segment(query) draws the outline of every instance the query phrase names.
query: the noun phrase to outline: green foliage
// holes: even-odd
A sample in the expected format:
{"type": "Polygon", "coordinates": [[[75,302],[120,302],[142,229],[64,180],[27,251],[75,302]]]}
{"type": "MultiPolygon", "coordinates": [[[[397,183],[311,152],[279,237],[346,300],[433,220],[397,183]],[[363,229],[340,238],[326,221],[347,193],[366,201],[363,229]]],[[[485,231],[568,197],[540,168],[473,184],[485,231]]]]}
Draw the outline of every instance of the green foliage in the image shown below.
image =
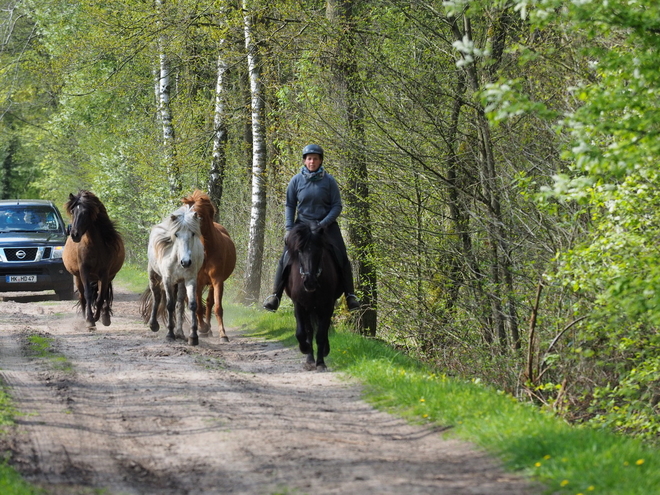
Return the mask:
{"type": "MultiPolygon", "coordinates": [[[[651,439],[657,439],[660,392],[658,385],[658,327],[660,323],[660,300],[657,289],[660,278],[660,252],[658,248],[658,188],[660,181],[656,164],[660,151],[658,119],[660,110],[660,79],[657,68],[660,45],[656,30],[660,22],[660,7],[653,1],[569,2],[549,0],[536,2],[518,1],[517,8],[523,15],[529,13],[532,28],[582,34],[585,40],[580,52],[591,61],[579,80],[566,89],[579,103],[579,108],[562,114],[556,122],[558,131],[571,138],[562,155],[569,166],[555,177],[554,185],[541,188],[540,199],[550,204],[577,204],[579,215],[564,216],[564,221],[588,224],[588,232],[557,253],[557,269],[549,277],[552,282],[571,289],[582,301],[580,310],[590,315],[550,368],[571,382],[567,405],[569,413],[609,427],[651,439]],[[570,372],[571,367],[581,370],[582,377],[570,372]]],[[[491,104],[491,117],[497,121],[513,118],[522,111],[531,111],[546,119],[553,116],[524,95],[510,96],[509,87],[500,85],[485,95],[491,104]]],[[[551,54],[543,47],[535,53],[551,54]]]]}

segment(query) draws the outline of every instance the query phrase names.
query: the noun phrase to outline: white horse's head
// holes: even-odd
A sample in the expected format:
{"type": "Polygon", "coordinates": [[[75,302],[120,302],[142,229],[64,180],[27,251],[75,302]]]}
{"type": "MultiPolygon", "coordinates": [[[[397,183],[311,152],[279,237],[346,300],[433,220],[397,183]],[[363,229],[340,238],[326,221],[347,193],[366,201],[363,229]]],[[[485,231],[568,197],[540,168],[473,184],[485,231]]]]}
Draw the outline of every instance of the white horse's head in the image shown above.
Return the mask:
{"type": "Polygon", "coordinates": [[[184,205],[167,217],[159,224],[153,227],[149,247],[149,257],[158,263],[164,262],[169,265],[175,264],[184,269],[193,268],[195,276],[203,261],[204,254],[200,228],[200,218],[191,206],[184,205]]]}
{"type": "MultiPolygon", "coordinates": [[[[184,205],[170,215],[170,232],[173,245],[173,251],[176,255],[180,265],[186,269],[192,266],[195,260],[200,257],[201,233],[200,228],[200,217],[191,206],[184,205]]],[[[203,258],[203,249],[202,247],[201,255],[203,258]]]]}

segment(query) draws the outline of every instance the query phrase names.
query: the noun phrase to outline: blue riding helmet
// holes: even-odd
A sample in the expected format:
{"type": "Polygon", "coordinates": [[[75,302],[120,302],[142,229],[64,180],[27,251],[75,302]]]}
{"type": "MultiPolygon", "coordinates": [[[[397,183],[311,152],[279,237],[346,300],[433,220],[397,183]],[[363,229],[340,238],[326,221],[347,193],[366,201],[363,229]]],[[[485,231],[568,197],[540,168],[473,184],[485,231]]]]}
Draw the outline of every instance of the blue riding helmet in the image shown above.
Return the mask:
{"type": "Polygon", "coordinates": [[[319,154],[322,161],[324,157],[324,152],[321,146],[314,144],[308,144],[303,148],[302,155],[303,160],[304,160],[307,154],[319,154]]]}

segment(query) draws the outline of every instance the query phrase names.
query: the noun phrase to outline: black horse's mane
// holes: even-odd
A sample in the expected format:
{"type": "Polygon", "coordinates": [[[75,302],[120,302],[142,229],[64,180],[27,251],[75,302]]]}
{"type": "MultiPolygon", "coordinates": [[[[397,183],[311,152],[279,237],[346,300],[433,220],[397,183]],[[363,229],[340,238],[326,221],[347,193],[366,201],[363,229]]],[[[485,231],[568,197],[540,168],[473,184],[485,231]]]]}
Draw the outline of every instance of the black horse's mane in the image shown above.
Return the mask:
{"type": "Polygon", "coordinates": [[[319,243],[319,247],[325,247],[324,238],[319,239],[317,235],[314,234],[308,224],[302,222],[295,225],[294,226],[289,233],[287,241],[287,246],[291,254],[295,256],[295,253],[305,250],[311,243],[315,242],[319,243]]]}
{"type": "Polygon", "coordinates": [[[73,219],[74,209],[77,205],[90,212],[90,216],[92,223],[99,232],[103,240],[108,244],[114,244],[121,236],[114,223],[110,218],[104,205],[96,195],[90,191],[84,190],[80,190],[77,195],[70,195],[69,200],[65,203],[65,208],[70,217],[73,219]]]}

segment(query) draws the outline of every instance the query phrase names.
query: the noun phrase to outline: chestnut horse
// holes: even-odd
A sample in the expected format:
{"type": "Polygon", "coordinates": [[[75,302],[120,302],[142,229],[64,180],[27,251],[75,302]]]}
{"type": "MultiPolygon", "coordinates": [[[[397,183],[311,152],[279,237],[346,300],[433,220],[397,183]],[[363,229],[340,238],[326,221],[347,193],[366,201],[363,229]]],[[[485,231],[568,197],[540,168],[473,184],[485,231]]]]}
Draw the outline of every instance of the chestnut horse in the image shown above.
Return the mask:
{"type": "Polygon", "coordinates": [[[287,247],[290,258],[290,268],[285,287],[286,293],[294,303],[294,312],[297,324],[296,335],[301,353],[306,354],[305,369],[323,371],[327,370],[324,359],[330,352],[328,334],[336,300],[342,295],[342,288],[339,268],[332,248],[324,235],[323,229],[313,232],[306,223],[297,223],[289,233],[287,240],[287,247]],[[316,336],[317,356],[315,361],[313,346],[314,336],[316,336]]]}
{"type": "Polygon", "coordinates": [[[89,330],[95,329],[95,322],[101,318],[102,325],[109,326],[111,321],[113,294],[112,281],[124,262],[125,250],[122,238],[111,221],[103,204],[92,192],[82,190],[76,195],[70,194],[65,209],[71,219],[69,230],[70,235],[67,239],[63,254],[63,260],[65,267],[74,277],[79,296],[79,301],[89,330]]]}
{"type": "Polygon", "coordinates": [[[221,225],[214,221],[216,210],[208,195],[197,189],[190,195],[182,199],[183,203],[192,206],[201,218],[201,231],[205,257],[204,262],[198,275],[196,296],[199,325],[199,334],[203,337],[212,335],[211,328],[211,314],[214,308],[219,330],[219,336],[224,342],[229,342],[223,320],[223,310],[222,301],[224,289],[224,283],[234,270],[236,262],[236,251],[235,246],[227,230],[221,225]],[[205,305],[203,299],[203,290],[208,285],[209,289],[205,305]]]}

